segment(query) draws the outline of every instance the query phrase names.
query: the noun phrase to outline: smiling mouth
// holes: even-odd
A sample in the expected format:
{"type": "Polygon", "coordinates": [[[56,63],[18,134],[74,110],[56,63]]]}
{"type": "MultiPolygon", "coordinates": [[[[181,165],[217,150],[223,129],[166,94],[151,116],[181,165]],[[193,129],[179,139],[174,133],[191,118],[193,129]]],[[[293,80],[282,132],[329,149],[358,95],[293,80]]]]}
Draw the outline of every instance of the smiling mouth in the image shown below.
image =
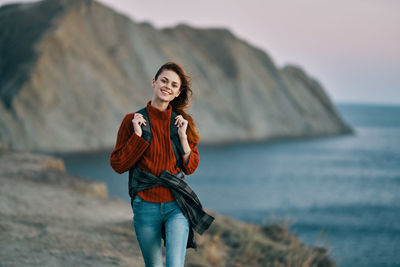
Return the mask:
{"type": "Polygon", "coordinates": [[[161,90],[162,92],[167,94],[171,94],[169,91],[162,89],[161,90]]]}

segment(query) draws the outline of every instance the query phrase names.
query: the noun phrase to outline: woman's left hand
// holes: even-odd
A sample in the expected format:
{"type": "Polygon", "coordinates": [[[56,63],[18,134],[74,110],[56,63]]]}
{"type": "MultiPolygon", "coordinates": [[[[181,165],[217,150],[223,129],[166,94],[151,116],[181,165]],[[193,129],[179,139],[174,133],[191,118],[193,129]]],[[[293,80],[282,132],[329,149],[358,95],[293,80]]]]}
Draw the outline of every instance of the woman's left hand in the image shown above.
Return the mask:
{"type": "Polygon", "coordinates": [[[188,121],[185,119],[184,119],[182,115],[179,115],[175,117],[176,120],[174,124],[177,125],[178,129],[178,135],[181,137],[186,136],[186,132],[188,124],[188,121]]]}

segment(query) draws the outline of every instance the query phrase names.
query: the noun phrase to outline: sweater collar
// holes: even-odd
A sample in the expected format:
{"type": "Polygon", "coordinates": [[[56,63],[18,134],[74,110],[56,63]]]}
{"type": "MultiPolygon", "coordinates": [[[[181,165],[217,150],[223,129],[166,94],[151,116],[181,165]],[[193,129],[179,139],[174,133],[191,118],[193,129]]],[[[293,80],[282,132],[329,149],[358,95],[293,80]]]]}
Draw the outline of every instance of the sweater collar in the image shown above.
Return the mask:
{"type": "Polygon", "coordinates": [[[151,100],[147,102],[146,109],[150,117],[155,118],[161,120],[169,120],[171,116],[172,107],[169,103],[167,109],[164,111],[152,106],[151,104],[151,100]]]}

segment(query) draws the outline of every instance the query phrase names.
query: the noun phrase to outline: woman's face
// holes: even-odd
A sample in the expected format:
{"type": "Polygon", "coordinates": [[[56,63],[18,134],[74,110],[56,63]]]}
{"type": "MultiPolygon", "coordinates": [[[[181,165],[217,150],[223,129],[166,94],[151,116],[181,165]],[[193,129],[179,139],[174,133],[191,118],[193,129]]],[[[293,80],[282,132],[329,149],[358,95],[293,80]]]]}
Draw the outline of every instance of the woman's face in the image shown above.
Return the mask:
{"type": "Polygon", "coordinates": [[[162,101],[167,101],[169,102],[179,95],[180,91],[179,89],[181,85],[181,82],[179,77],[174,71],[168,70],[163,70],[156,80],[153,77],[152,84],[152,85],[154,89],[154,96],[158,98],[162,101]]]}

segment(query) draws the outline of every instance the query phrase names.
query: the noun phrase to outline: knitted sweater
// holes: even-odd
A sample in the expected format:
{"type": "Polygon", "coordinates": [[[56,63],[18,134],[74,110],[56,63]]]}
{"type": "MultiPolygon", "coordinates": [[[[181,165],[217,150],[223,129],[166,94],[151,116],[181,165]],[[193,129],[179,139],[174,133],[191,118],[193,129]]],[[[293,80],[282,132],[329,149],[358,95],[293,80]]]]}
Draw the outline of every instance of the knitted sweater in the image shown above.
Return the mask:
{"type": "MultiPolygon", "coordinates": [[[[110,156],[110,165],[116,172],[121,174],[129,170],[135,164],[144,171],[149,172],[159,177],[164,169],[174,174],[178,173],[180,170],[176,165],[175,155],[171,144],[170,133],[170,123],[172,106],[169,104],[167,110],[163,111],[151,106],[151,101],[148,101],[146,108],[150,121],[152,136],[150,143],[145,140],[134,132],[132,120],[135,113],[130,113],[126,114],[119,128],[117,138],[116,144],[110,156]]],[[[175,200],[169,188],[161,186],[151,188],[138,192],[138,195],[147,201],[154,202],[165,202],[175,200]]],[[[192,174],[196,169],[199,163],[199,154],[197,148],[197,144],[189,143],[191,150],[188,162],[183,162],[182,171],[188,175],[192,174]]]]}

